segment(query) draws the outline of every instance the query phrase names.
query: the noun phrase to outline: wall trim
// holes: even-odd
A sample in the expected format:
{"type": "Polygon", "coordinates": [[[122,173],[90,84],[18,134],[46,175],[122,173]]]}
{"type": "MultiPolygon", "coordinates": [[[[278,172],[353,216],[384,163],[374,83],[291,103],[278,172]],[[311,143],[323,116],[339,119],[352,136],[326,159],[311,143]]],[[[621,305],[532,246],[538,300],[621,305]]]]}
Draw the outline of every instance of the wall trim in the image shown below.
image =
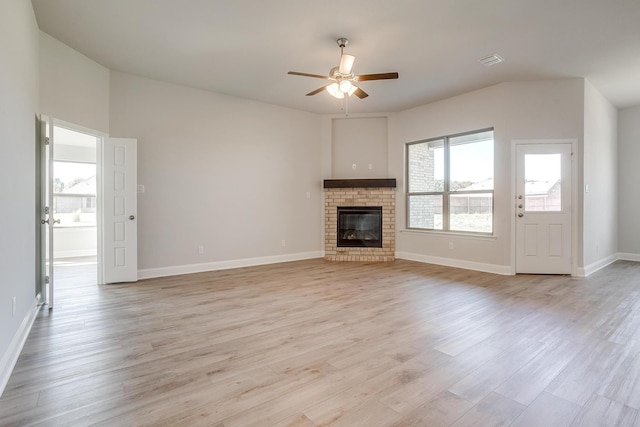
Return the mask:
{"type": "Polygon", "coordinates": [[[632,261],[636,261],[640,262],[640,254],[626,253],[618,253],[617,255],[617,259],[619,260],[632,261]]]}
{"type": "Polygon", "coordinates": [[[440,257],[403,252],[396,252],[396,258],[401,259],[445,266],[497,274],[502,275],[513,275],[512,270],[510,266],[506,266],[491,264],[481,263],[456,259],[440,257]]]}
{"type": "Polygon", "coordinates": [[[35,319],[39,310],[38,299],[35,298],[9,345],[7,349],[0,360],[0,396],[2,396],[13,370],[30,332],[35,319]]]}
{"type": "Polygon", "coordinates": [[[317,258],[323,258],[323,251],[313,251],[300,253],[261,257],[205,263],[163,267],[138,270],[138,280],[145,279],[170,276],[204,272],[246,267],[295,261],[317,258]]]}
{"type": "Polygon", "coordinates": [[[607,257],[601,259],[584,267],[577,268],[577,272],[576,277],[586,277],[594,273],[620,259],[618,254],[614,254],[607,257]]]}

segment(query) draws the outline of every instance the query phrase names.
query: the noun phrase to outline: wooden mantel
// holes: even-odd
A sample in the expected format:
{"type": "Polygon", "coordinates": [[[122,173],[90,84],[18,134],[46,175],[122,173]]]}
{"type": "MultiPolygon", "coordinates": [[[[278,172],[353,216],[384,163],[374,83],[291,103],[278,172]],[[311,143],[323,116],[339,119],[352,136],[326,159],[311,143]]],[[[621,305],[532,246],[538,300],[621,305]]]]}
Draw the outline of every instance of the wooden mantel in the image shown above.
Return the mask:
{"type": "Polygon", "coordinates": [[[324,188],[396,188],[396,178],[387,178],[385,179],[330,179],[324,180],[324,188]]]}

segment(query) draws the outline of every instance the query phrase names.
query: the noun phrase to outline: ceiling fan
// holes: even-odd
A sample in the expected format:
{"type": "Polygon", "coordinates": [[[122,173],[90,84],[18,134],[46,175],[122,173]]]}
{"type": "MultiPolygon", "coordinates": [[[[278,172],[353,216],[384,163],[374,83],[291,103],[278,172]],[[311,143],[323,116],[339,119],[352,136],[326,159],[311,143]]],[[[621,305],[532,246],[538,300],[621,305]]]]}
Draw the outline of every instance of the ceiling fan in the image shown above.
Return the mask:
{"type": "Polygon", "coordinates": [[[341,99],[354,95],[361,99],[365,98],[369,95],[361,89],[357,84],[358,82],[375,80],[396,79],[399,77],[397,72],[355,75],[352,69],[355,58],[353,55],[344,54],[343,50],[348,43],[348,39],[344,38],[338,38],[337,43],[341,50],[341,54],[339,66],[333,67],[330,71],[328,76],[293,71],[289,71],[288,74],[302,76],[324,79],[330,81],[325,85],[305,95],[312,96],[325,90],[334,97],[341,99]]]}

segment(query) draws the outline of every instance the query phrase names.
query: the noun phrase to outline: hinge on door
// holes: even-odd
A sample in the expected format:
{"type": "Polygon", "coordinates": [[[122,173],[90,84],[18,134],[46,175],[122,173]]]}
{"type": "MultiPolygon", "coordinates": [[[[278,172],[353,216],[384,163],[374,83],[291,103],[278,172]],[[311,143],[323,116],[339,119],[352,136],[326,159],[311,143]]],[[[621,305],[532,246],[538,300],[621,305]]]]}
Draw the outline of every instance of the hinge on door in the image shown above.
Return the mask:
{"type": "Polygon", "coordinates": [[[45,137],[44,139],[44,143],[45,145],[49,145],[50,143],[50,139],[49,137],[45,137]]]}
{"type": "Polygon", "coordinates": [[[50,280],[49,276],[45,276],[44,282],[46,283],[44,284],[49,284],[50,280]]]}
{"type": "Polygon", "coordinates": [[[49,214],[50,210],[51,209],[47,206],[45,207],[44,208],[44,214],[47,215],[49,214]]]}

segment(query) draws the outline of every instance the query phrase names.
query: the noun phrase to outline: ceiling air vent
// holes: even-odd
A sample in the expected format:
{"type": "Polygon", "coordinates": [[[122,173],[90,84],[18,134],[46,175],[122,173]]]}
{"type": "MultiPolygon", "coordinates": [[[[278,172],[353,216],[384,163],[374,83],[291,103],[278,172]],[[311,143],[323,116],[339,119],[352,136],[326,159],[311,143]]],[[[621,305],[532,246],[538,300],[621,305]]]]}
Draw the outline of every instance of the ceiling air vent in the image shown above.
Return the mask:
{"type": "Polygon", "coordinates": [[[491,66],[504,61],[504,59],[497,54],[493,54],[479,59],[478,58],[478,62],[485,66],[491,66]]]}

